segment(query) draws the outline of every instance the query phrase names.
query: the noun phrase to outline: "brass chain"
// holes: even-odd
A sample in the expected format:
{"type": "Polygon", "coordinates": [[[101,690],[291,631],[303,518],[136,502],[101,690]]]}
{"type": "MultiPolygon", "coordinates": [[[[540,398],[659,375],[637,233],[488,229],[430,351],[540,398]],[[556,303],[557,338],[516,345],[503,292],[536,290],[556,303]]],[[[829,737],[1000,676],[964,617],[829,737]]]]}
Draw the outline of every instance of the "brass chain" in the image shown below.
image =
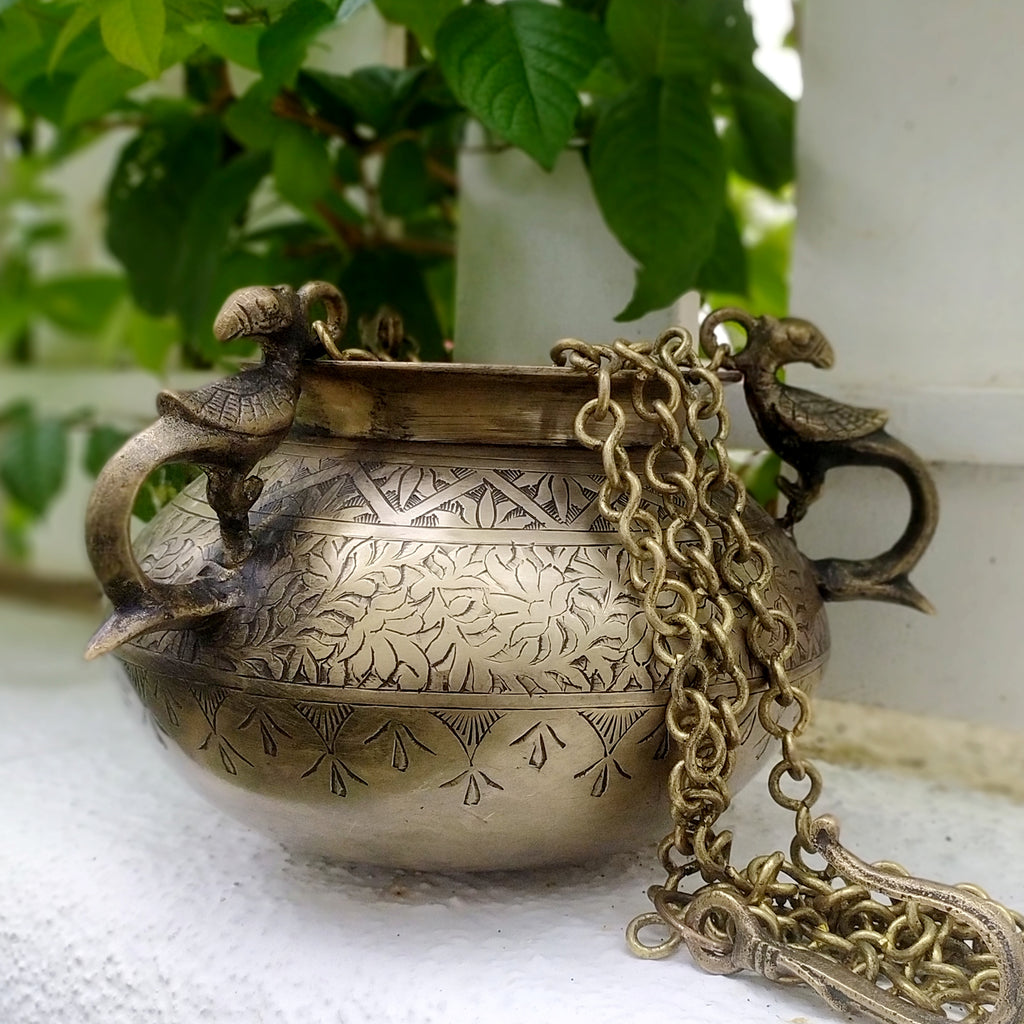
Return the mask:
{"type": "MultiPolygon", "coordinates": [[[[1000,966],[972,927],[916,898],[877,897],[864,885],[845,881],[831,864],[815,867],[806,858],[816,852],[811,810],[823,788],[819,771],[799,751],[797,740],[809,722],[808,694],[788,676],[787,666],[797,640],[793,616],[766,603],[774,568],[768,549],[749,536],[742,519],[747,493],[730,464],[726,443],[730,425],[719,374],[727,348],[702,361],[688,332],[672,328],[652,343],[595,345],[567,339],[554,347],[553,360],[594,376],[598,394],[583,405],[575,420],[575,436],[584,447],[600,453],[605,478],[598,499],[602,515],[615,525],[629,557],[629,575],[652,633],[654,657],[665,671],[670,692],[664,721],[679,754],[668,780],[673,829],[658,846],[667,881],[650,892],[657,912],[636,918],[627,932],[632,951],[649,959],[671,954],[685,938],[712,953],[724,953],[737,938],[714,913],[701,918],[699,937],[682,915],[696,895],[680,889],[687,876],[699,875],[705,886],[726,891],[743,903],[777,944],[816,953],[941,1020],[950,1006],[967,1022],[985,1021],[1000,992],[1000,966]],[[741,739],[740,722],[755,700],[759,724],[780,743],[781,756],[770,772],[768,787],[774,803],[795,814],[794,836],[788,852],[759,856],[740,869],[731,863],[732,832],[717,823],[732,801],[730,781],[741,739]],[[633,371],[631,401],[634,414],[657,427],[659,438],[642,452],[642,476],[623,443],[628,413],[612,396],[612,378],[623,370],[633,371]],[[743,627],[735,609],[745,604],[750,615],[744,642],[767,673],[767,689],[757,695],[736,658],[733,633],[743,627]],[[642,940],[640,930],[655,922],[671,925],[669,938],[651,946],[642,940]],[[802,788],[799,796],[785,791],[786,784],[802,788]]],[[[1024,929],[1023,915],[1004,909],[1019,929],[1024,929]]],[[[885,871],[906,876],[904,868],[887,862],[885,871]]],[[[988,899],[975,886],[957,889],[988,899]]]]}

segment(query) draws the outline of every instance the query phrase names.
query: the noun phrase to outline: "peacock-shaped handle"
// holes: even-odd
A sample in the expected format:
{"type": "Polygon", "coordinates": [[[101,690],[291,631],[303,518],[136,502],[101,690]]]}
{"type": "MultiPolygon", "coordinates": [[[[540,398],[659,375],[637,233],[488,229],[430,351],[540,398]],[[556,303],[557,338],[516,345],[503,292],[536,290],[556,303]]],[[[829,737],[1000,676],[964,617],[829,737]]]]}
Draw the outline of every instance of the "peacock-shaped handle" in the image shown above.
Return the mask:
{"type": "Polygon", "coordinates": [[[829,558],[810,561],[822,594],[827,600],[873,599],[903,604],[928,613],[933,610],[929,601],[909,582],[909,574],[927,549],[938,523],[938,496],[932,477],[920,456],[885,430],[888,419],[886,411],[849,405],[779,381],[778,370],[785,365],[802,361],[826,370],[834,364],[834,353],[827,339],[813,324],[799,318],[754,317],[741,309],[725,308],[709,313],[700,328],[701,348],[710,356],[720,348],[714,329],[725,322],[736,322],[746,330],[747,344],[739,353],[727,352],[721,364],[742,374],[746,399],[757,429],[772,450],[797,471],[796,481],[780,477],[778,485],[789,501],[780,525],[790,533],[819,495],[828,471],[843,465],[875,465],[895,472],[906,485],[911,501],[910,517],[901,537],[885,552],[868,560],[829,558]]]}
{"type": "Polygon", "coordinates": [[[296,291],[288,286],[242,288],[230,296],[215,319],[214,334],[222,343],[240,337],[252,337],[263,347],[263,363],[194,391],[163,391],[156,400],[160,419],[127,442],[104,467],[94,487],[86,513],[86,545],[93,568],[114,611],[91,639],[85,656],[95,658],[146,632],[186,627],[243,603],[238,570],[253,548],[248,515],[262,488],[262,480],[252,474],[257,463],[279,445],[290,431],[299,395],[300,363],[315,353],[320,344],[336,346],[345,331],[347,310],[343,297],[331,284],[312,281],[296,291]],[[190,582],[166,583],[150,579],[133,555],[130,531],[132,509],[139,490],[153,469],[172,462],[192,462],[206,471],[208,499],[219,520],[222,544],[217,560],[190,582]],[[310,323],[310,314],[316,304],[323,304],[328,318],[310,323]]]}

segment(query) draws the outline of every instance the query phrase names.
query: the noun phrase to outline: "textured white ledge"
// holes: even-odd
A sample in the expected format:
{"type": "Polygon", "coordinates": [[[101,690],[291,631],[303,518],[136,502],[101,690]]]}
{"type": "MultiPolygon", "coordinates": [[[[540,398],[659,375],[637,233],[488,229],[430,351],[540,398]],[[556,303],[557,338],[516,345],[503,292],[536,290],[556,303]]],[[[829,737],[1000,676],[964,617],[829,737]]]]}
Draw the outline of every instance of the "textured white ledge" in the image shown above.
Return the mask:
{"type": "MultiPolygon", "coordinates": [[[[757,979],[714,978],[699,973],[683,956],[663,963],[637,961],[625,951],[622,927],[645,906],[644,889],[660,876],[649,850],[589,868],[489,876],[419,875],[336,865],[295,857],[208,807],[170,772],[102,664],[85,667],[77,657],[90,623],[0,604],[0,764],[0,876],[6,881],[0,905],[0,1020],[7,1024],[183,1024],[206,1020],[221,1024],[432,1024],[436,1022],[575,1021],[598,1024],[670,1019],[676,1024],[742,1020],[747,1024],[823,1024],[837,1019],[805,993],[777,988],[757,979]]],[[[875,772],[827,768],[825,807],[842,816],[846,841],[869,860],[894,855],[922,874],[985,884],[1001,899],[1024,906],[1024,809],[1005,800],[875,772]]],[[[785,842],[786,816],[769,813],[761,779],[738,800],[742,856],[785,842]]]]}

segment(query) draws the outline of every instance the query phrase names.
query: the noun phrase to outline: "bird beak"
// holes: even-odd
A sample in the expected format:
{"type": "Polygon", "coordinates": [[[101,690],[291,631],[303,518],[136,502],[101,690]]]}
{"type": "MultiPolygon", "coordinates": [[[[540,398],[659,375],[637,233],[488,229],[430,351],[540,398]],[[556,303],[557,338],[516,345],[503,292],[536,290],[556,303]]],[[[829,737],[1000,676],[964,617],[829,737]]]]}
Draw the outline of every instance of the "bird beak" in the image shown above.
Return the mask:
{"type": "Polygon", "coordinates": [[[219,341],[226,342],[239,337],[251,337],[262,336],[281,329],[289,324],[294,317],[295,311],[290,300],[294,300],[294,292],[284,286],[274,288],[263,286],[251,286],[236,290],[226,300],[215,320],[213,331],[219,341]]]}
{"type": "Polygon", "coordinates": [[[829,369],[834,366],[835,358],[834,350],[826,339],[822,338],[821,344],[810,361],[815,367],[823,369],[829,369]]]}
{"type": "Polygon", "coordinates": [[[242,289],[233,293],[226,301],[216,317],[213,328],[214,335],[218,341],[226,342],[251,332],[251,322],[244,310],[242,293],[249,289],[242,289]]]}

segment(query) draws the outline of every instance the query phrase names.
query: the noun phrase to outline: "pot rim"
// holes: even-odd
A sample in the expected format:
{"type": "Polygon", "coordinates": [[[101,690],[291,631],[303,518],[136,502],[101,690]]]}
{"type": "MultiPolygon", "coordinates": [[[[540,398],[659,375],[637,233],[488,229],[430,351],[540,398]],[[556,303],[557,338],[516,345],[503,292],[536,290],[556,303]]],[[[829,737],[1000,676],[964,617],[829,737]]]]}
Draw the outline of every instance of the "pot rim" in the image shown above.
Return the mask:
{"type": "MultiPolygon", "coordinates": [[[[574,431],[575,418],[586,401],[597,397],[596,375],[571,367],[476,363],[432,363],[365,360],[319,360],[302,366],[302,393],[297,412],[295,432],[300,436],[523,446],[579,446],[574,431]]],[[[632,414],[631,388],[636,372],[622,369],[612,377],[612,397],[627,410],[627,426],[621,442],[626,446],[649,445],[659,438],[657,426],[632,414]]]]}
{"type": "MultiPolygon", "coordinates": [[[[445,375],[483,376],[504,378],[511,377],[533,378],[542,377],[564,380],[581,378],[586,379],[590,375],[572,367],[556,365],[504,364],[462,362],[433,362],[365,359],[334,360],[327,357],[303,364],[303,372],[310,370],[345,376],[352,375],[356,377],[384,372],[388,374],[445,375]]],[[[624,375],[630,371],[623,371],[620,375],[624,375]]]]}
{"type": "MultiPolygon", "coordinates": [[[[320,361],[303,366],[295,429],[296,435],[357,439],[525,446],[578,446],[573,427],[576,415],[587,400],[597,396],[595,377],[570,367],[396,362],[354,360],[350,361],[320,361]]],[[[651,424],[631,416],[626,443],[648,443],[655,439],[651,424]]],[[[627,372],[615,375],[612,394],[627,407],[631,403],[630,384],[634,374],[627,372]]]]}

